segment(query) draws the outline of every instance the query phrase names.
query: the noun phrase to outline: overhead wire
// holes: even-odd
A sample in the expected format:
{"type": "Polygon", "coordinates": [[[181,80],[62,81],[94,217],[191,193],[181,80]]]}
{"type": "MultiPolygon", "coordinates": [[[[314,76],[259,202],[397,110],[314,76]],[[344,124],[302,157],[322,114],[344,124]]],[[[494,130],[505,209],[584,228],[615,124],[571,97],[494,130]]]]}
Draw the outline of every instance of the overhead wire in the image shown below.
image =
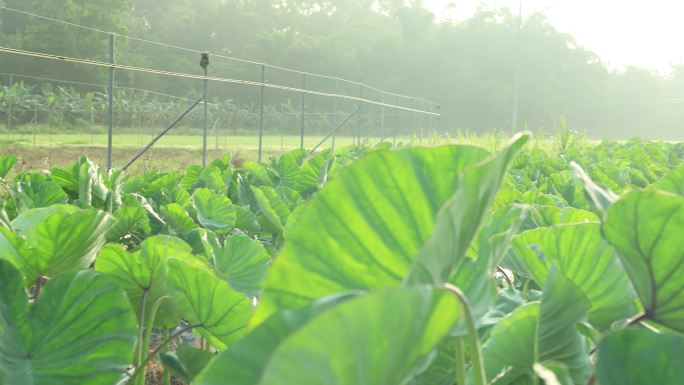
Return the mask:
{"type": "MultiPolygon", "coordinates": [[[[363,83],[334,76],[313,73],[251,60],[218,54],[214,53],[210,53],[212,57],[217,57],[226,60],[235,61],[258,66],[290,72],[305,76],[309,76],[338,81],[357,86],[376,92],[395,97],[407,99],[414,101],[425,102],[434,106],[435,103],[425,99],[404,95],[383,90],[363,83]]],[[[114,35],[123,38],[159,46],[195,53],[207,53],[207,51],[203,51],[171,44],[121,34],[114,32],[110,32],[45,16],[0,5],[0,9],[18,13],[33,17],[50,21],[95,32],[110,35],[114,35]]]]}
{"type": "Polygon", "coordinates": [[[440,116],[439,113],[396,105],[344,94],[338,94],[304,89],[268,83],[253,81],[199,75],[139,67],[132,66],[121,64],[109,63],[88,59],[82,59],[17,49],[6,47],[0,47],[0,52],[30,57],[96,66],[106,68],[111,68],[136,72],[154,74],[164,76],[219,82],[267,88],[318,96],[349,100],[387,108],[433,116],[440,116]]]}
{"type": "MultiPolygon", "coordinates": [[[[25,78],[29,79],[40,80],[58,83],[71,84],[96,88],[102,88],[107,86],[103,84],[99,84],[82,82],[67,80],[27,75],[11,73],[0,72],[0,75],[8,76],[12,76],[20,78],[25,78]]],[[[135,91],[148,93],[169,98],[187,101],[191,100],[189,98],[183,97],[150,90],[141,88],[121,86],[114,86],[114,88],[118,89],[135,91]]]]}

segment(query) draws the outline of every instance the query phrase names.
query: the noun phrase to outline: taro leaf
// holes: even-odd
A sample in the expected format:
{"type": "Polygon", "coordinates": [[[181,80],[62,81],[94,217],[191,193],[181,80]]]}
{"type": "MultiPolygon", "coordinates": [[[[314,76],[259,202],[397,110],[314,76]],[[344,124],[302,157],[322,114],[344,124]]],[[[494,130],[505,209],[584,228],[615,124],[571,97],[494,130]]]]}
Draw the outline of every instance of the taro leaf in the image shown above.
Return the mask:
{"type": "MultiPolygon", "coordinates": [[[[104,247],[99,254],[95,266],[96,270],[112,277],[117,284],[125,290],[132,306],[140,319],[141,302],[144,292],[146,297],[145,314],[149,315],[155,303],[163,297],[169,297],[172,293],[170,289],[171,285],[168,269],[166,262],[170,258],[193,259],[189,245],[177,238],[168,236],[158,235],[148,238],[142,242],[140,251],[132,253],[125,251],[121,245],[115,244],[109,244],[104,247]]],[[[155,325],[173,327],[177,324],[180,317],[174,298],[167,298],[161,302],[156,318],[155,325]]]]}
{"type": "Polygon", "coordinates": [[[184,240],[189,243],[192,248],[193,254],[206,256],[206,260],[212,267],[216,265],[215,249],[220,249],[220,242],[215,232],[204,228],[196,228],[190,232],[185,236],[184,240]]]}
{"type": "Polygon", "coordinates": [[[79,160],[78,175],[79,186],[78,193],[79,200],[88,204],[89,205],[93,205],[93,197],[97,198],[101,201],[104,202],[108,194],[108,190],[104,182],[104,179],[98,165],[91,161],[85,157],[84,157],[79,160]]]}
{"type": "Polygon", "coordinates": [[[306,154],[306,150],[302,149],[296,149],[280,156],[278,161],[273,164],[273,168],[277,175],[279,180],[279,184],[283,186],[296,187],[300,170],[300,165],[302,160],[306,154]]]}
{"type": "Polygon", "coordinates": [[[321,384],[356,385],[360,384],[389,385],[403,384],[425,364],[427,357],[460,318],[460,306],[452,296],[440,290],[422,286],[407,288],[391,288],[350,299],[321,311],[314,316],[297,311],[286,310],[287,316],[279,313],[256,329],[230,350],[218,357],[196,380],[197,385],[216,385],[225,383],[227,378],[241,385],[321,384]]]}
{"type": "Polygon", "coordinates": [[[344,294],[329,296],[313,302],[303,307],[295,309],[288,309],[278,312],[238,341],[229,349],[219,354],[217,358],[209,363],[208,367],[198,378],[195,385],[219,384],[224,378],[234,378],[236,383],[245,384],[255,384],[262,374],[262,370],[281,343],[295,333],[321,312],[350,299],[363,294],[362,292],[350,292],[344,294]]]}
{"type": "Polygon", "coordinates": [[[197,325],[196,331],[207,339],[211,345],[219,349],[223,349],[242,335],[252,311],[251,302],[246,296],[230,288],[228,284],[217,277],[214,273],[198,263],[173,258],[168,261],[175,294],[178,298],[183,310],[184,318],[193,325],[197,325]]]}
{"type": "Polygon", "coordinates": [[[124,293],[105,276],[90,270],[66,273],[53,277],[43,288],[40,298],[36,303],[30,304],[21,282],[19,272],[5,261],[0,260],[0,328],[5,332],[0,334],[0,372],[4,372],[6,384],[61,385],[82,385],[86,379],[89,385],[114,385],[120,381],[126,368],[130,364],[136,336],[135,319],[124,293]]]}
{"type": "Polygon", "coordinates": [[[264,246],[258,241],[246,236],[233,236],[227,239],[223,247],[215,251],[216,267],[220,273],[219,275],[230,284],[232,288],[243,293],[248,296],[253,296],[257,293],[266,274],[271,258],[264,246]]]}
{"type": "Polygon", "coordinates": [[[18,250],[8,250],[9,242],[0,242],[0,255],[17,257],[21,260],[13,260],[14,265],[20,269],[29,283],[33,283],[39,276],[51,277],[59,273],[75,269],[85,268],[91,265],[98,251],[105,241],[105,234],[111,227],[114,221],[111,216],[102,211],[77,209],[70,206],[54,205],[49,207],[29,210],[21,214],[11,223],[17,234],[25,240],[22,247],[18,250]]]}
{"type": "Polygon", "coordinates": [[[225,194],[227,191],[226,184],[226,180],[224,180],[224,176],[220,168],[213,165],[209,165],[202,170],[199,177],[199,186],[209,189],[218,193],[225,194]]]}
{"type": "Polygon", "coordinates": [[[457,337],[448,336],[439,344],[436,350],[436,356],[427,369],[419,374],[408,383],[408,385],[454,385],[456,382],[456,341],[457,337]]]}
{"type": "Polygon", "coordinates": [[[217,167],[224,172],[228,171],[232,172],[232,154],[229,152],[225,152],[221,157],[217,158],[210,163],[210,165],[217,167]]]}
{"type": "MultiPolygon", "coordinates": [[[[490,307],[485,315],[481,318],[481,326],[491,326],[495,325],[503,318],[518,308],[529,302],[539,298],[524,298],[522,292],[512,287],[508,287],[498,291],[494,304],[490,307]]],[[[538,293],[534,291],[533,294],[538,293]]]]}
{"type": "Polygon", "coordinates": [[[330,170],[335,166],[334,158],[327,158],[323,155],[319,154],[306,160],[301,167],[297,180],[297,187],[299,191],[314,190],[320,189],[327,182],[330,170]]]}
{"type": "Polygon", "coordinates": [[[586,383],[591,370],[585,338],[578,332],[575,325],[582,320],[590,306],[589,300],[585,297],[581,290],[559,272],[554,265],[549,271],[541,303],[530,303],[522,306],[501,320],[492,330],[489,338],[483,347],[483,355],[487,377],[492,378],[499,377],[494,383],[499,385],[516,383],[534,377],[533,365],[538,362],[556,361],[565,364],[574,382],[578,384],[586,383]]]}
{"type": "Polygon", "coordinates": [[[34,208],[46,207],[55,204],[64,204],[68,202],[68,196],[62,189],[59,184],[48,179],[48,176],[35,173],[21,175],[17,178],[16,191],[16,195],[19,207],[19,211],[25,211],[34,208]]]}
{"type": "Polygon", "coordinates": [[[0,178],[4,178],[6,176],[17,161],[17,157],[15,156],[0,156],[0,178]]]}
{"type": "Polygon", "coordinates": [[[604,236],[616,248],[641,301],[647,318],[662,324],[677,331],[684,332],[684,245],[682,241],[682,229],[684,229],[684,197],[656,191],[635,191],[624,196],[609,209],[603,227],[604,236]]]}
{"type": "Polygon", "coordinates": [[[194,191],[192,198],[193,206],[197,213],[197,218],[200,224],[204,227],[220,233],[226,233],[234,227],[236,218],[236,211],[230,200],[224,195],[215,193],[209,189],[203,188],[199,188],[194,191]]]}
{"type": "Polygon", "coordinates": [[[654,189],[665,191],[681,195],[684,195],[684,163],[679,165],[676,169],[672,170],[657,182],[651,186],[654,189]]]}
{"type": "Polygon", "coordinates": [[[236,217],[235,228],[239,229],[251,234],[256,234],[260,232],[261,228],[259,224],[256,216],[250,211],[248,207],[235,206],[236,212],[236,217]]]}
{"type": "Polygon", "coordinates": [[[465,170],[459,179],[459,185],[454,194],[439,210],[434,225],[432,233],[413,260],[406,282],[411,283],[426,283],[441,285],[447,281],[456,267],[461,263],[470,244],[477,231],[482,220],[498,191],[502,180],[511,162],[517,155],[528,140],[529,136],[523,135],[515,138],[511,144],[484,162],[465,170]]]}
{"type": "Polygon", "coordinates": [[[165,205],[173,203],[176,203],[183,207],[187,207],[187,206],[191,205],[191,197],[187,190],[180,188],[175,188],[170,191],[164,193],[163,198],[159,205],[165,205]]]}
{"type": "MultiPolygon", "coordinates": [[[[466,259],[449,281],[462,290],[466,296],[477,324],[489,310],[491,305],[495,302],[497,294],[496,283],[493,277],[497,267],[505,255],[510,245],[511,240],[518,230],[527,213],[524,206],[513,205],[509,207],[505,207],[496,211],[488,224],[483,227],[476,242],[474,242],[477,255],[475,259],[466,259]]],[[[465,328],[458,328],[456,335],[465,335],[465,328]]]]}
{"type": "Polygon", "coordinates": [[[565,276],[578,286],[591,302],[592,307],[588,315],[589,321],[600,329],[608,329],[613,322],[627,318],[635,313],[635,295],[626,273],[613,248],[602,239],[598,222],[577,224],[560,225],[532,230],[518,234],[513,243],[513,249],[524,271],[517,271],[534,279],[540,287],[544,285],[551,265],[555,263],[565,276]]]}
{"type": "Polygon", "coordinates": [[[299,192],[289,187],[285,186],[278,186],[273,189],[284,202],[288,208],[290,210],[297,206],[299,203],[303,202],[302,197],[299,192]]]}
{"type": "Polygon", "coordinates": [[[251,186],[260,214],[266,219],[266,230],[276,233],[282,233],[289,214],[289,210],[287,206],[280,196],[271,188],[268,186],[257,187],[251,186]]]}
{"type": "Polygon", "coordinates": [[[410,269],[411,262],[432,232],[437,212],[459,186],[459,174],[467,167],[485,158],[487,153],[480,148],[469,146],[444,146],[430,149],[416,148],[391,152],[379,152],[373,153],[342,169],[338,176],[311,199],[297,219],[298,225],[292,228],[266,282],[260,304],[252,321],[258,324],[280,309],[302,306],[315,299],[336,293],[352,290],[376,289],[400,284],[410,269]]]}
{"type": "Polygon", "coordinates": [[[275,185],[270,174],[267,166],[263,164],[255,162],[248,161],[243,163],[243,167],[248,173],[251,179],[255,179],[260,184],[271,186],[275,185]]]}
{"type": "Polygon", "coordinates": [[[193,190],[199,183],[199,178],[202,171],[202,167],[198,165],[192,165],[187,167],[183,176],[178,185],[181,189],[188,190],[193,190]]]}
{"type": "Polygon", "coordinates": [[[642,385],[647,384],[670,385],[680,385],[684,376],[684,366],[681,361],[684,356],[684,336],[670,333],[657,334],[645,329],[630,328],[613,333],[602,340],[598,348],[597,380],[602,385],[642,385]]]}
{"type": "Polygon", "coordinates": [[[165,352],[160,355],[160,359],[165,368],[170,370],[178,377],[188,383],[192,382],[196,375],[204,369],[214,355],[210,352],[206,350],[194,348],[186,344],[182,344],[176,348],[176,352],[165,352]]]}
{"type": "Polygon", "coordinates": [[[595,183],[585,171],[576,162],[571,162],[570,166],[575,173],[576,177],[580,179],[584,186],[585,193],[586,193],[594,207],[601,215],[604,215],[608,209],[619,197],[609,189],[604,188],[595,183]]]}
{"type": "MultiPolygon", "coordinates": [[[[506,253],[512,239],[525,217],[527,212],[526,207],[514,205],[496,210],[489,221],[482,229],[475,244],[473,253],[477,255],[477,259],[466,259],[449,281],[461,289],[466,296],[476,322],[480,324],[497,299],[496,283],[492,277],[498,264],[506,253]]],[[[465,324],[461,323],[451,332],[449,337],[442,341],[436,352],[437,356],[427,369],[418,376],[412,380],[412,385],[450,385],[454,383],[456,363],[455,358],[455,336],[464,336],[466,332],[465,324]]]]}
{"type": "Polygon", "coordinates": [[[600,220],[598,216],[590,211],[568,207],[543,206],[539,205],[532,205],[530,208],[530,214],[527,221],[523,226],[523,230],[529,230],[541,227],[547,227],[558,224],[565,223],[576,223],[597,222],[600,220]]]}
{"type": "Polygon", "coordinates": [[[103,204],[108,195],[108,189],[104,182],[104,178],[98,165],[93,162],[86,157],[82,157],[69,167],[65,169],[57,168],[53,168],[51,172],[52,179],[58,183],[67,191],[72,193],[79,201],[87,205],[93,204],[93,196],[99,200],[103,204]]]}
{"type": "Polygon", "coordinates": [[[161,208],[161,216],[165,222],[176,235],[183,237],[193,230],[199,227],[191,218],[183,207],[175,203],[171,203],[161,208]]]}
{"type": "Polygon", "coordinates": [[[134,236],[138,239],[145,239],[151,232],[150,222],[146,211],[140,206],[132,206],[124,205],[114,212],[113,215],[116,221],[115,225],[107,232],[106,238],[108,242],[118,241],[130,234],[134,236]]]}
{"type": "Polygon", "coordinates": [[[283,236],[288,239],[290,232],[298,226],[298,220],[303,212],[307,205],[307,201],[303,201],[296,206],[291,211],[288,216],[288,221],[284,229],[283,236]]]}
{"type": "Polygon", "coordinates": [[[561,363],[551,361],[544,364],[535,363],[533,366],[534,371],[537,376],[543,380],[545,385],[575,385],[565,365],[561,363]]]}
{"type": "Polygon", "coordinates": [[[124,170],[113,170],[110,176],[104,175],[105,194],[105,207],[110,214],[114,209],[118,209],[122,205],[123,193],[123,187],[125,176],[124,170]]]}
{"type": "Polygon", "coordinates": [[[52,205],[50,206],[26,211],[12,220],[11,227],[23,236],[25,231],[30,231],[38,226],[39,223],[45,220],[49,217],[56,214],[72,214],[80,210],[76,207],[71,205],[52,205]]]}

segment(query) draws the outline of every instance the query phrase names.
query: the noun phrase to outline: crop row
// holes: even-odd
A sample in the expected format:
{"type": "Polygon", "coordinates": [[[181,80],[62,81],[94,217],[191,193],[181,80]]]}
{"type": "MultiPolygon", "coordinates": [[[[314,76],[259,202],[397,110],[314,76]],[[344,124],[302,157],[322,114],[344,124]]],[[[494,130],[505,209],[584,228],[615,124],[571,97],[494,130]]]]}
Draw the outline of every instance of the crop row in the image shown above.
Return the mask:
{"type": "Polygon", "coordinates": [[[228,154],[205,167],[192,166],[182,171],[127,176],[121,170],[107,173],[84,157],[69,167],[9,176],[16,157],[0,157],[3,204],[0,231],[0,384],[143,384],[149,361],[161,360],[167,374],[197,385],[239,384],[444,385],[526,384],[679,385],[684,374],[684,249],[680,239],[684,226],[684,146],[634,140],[581,146],[569,135],[552,149],[529,145],[527,135],[519,135],[493,155],[480,147],[464,145],[401,149],[352,147],[312,154],[299,149],[263,164],[248,162],[237,168],[228,154]],[[189,331],[201,337],[203,346],[173,345],[189,331]]]}
{"type": "MultiPolygon", "coordinates": [[[[108,97],[106,91],[93,91],[85,92],[70,86],[63,86],[46,83],[30,85],[23,82],[16,82],[11,88],[7,85],[0,86],[0,114],[3,123],[10,121],[12,127],[38,123],[69,127],[97,127],[106,126],[108,117],[108,97]]],[[[114,124],[118,127],[132,128],[137,127],[157,127],[167,125],[191,104],[194,100],[137,89],[117,88],[113,98],[114,124]]],[[[259,119],[259,106],[252,104],[241,104],[237,101],[228,99],[216,99],[209,102],[208,113],[211,124],[241,133],[245,130],[257,127],[259,119]]],[[[276,105],[270,104],[265,106],[265,128],[269,131],[278,132],[289,129],[293,133],[298,132],[301,116],[301,106],[289,100],[276,105]]],[[[333,120],[333,113],[321,113],[306,110],[305,121],[307,132],[323,133],[329,131],[333,120]]],[[[203,124],[203,116],[199,114],[191,114],[183,121],[186,126],[200,128],[203,124]]],[[[358,114],[359,123],[371,127],[380,117],[367,114],[358,114]]]]}

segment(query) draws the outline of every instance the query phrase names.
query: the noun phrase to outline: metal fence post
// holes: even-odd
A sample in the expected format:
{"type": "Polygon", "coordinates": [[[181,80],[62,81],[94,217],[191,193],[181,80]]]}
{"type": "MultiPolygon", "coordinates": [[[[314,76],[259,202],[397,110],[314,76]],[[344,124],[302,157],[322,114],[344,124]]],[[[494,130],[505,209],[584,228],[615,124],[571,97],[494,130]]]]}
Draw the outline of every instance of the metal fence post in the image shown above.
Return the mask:
{"type": "Polygon", "coordinates": [[[11,139],[11,129],[12,123],[11,118],[14,94],[13,91],[13,74],[10,74],[9,77],[8,101],[7,122],[7,138],[8,146],[11,139]]]}
{"type": "MultiPolygon", "coordinates": [[[[396,146],[396,138],[400,123],[399,122],[399,111],[395,107],[394,112],[394,124],[395,126],[393,130],[394,131],[393,136],[393,147],[396,146]]],[[[395,105],[398,105],[398,98],[395,98],[395,105]]]]}
{"type": "MultiPolygon", "coordinates": [[[[357,141],[356,145],[359,146],[361,145],[361,130],[362,118],[362,114],[359,114],[359,118],[357,121],[357,141]]],[[[361,83],[359,86],[359,99],[363,98],[363,86],[361,83]]],[[[359,113],[360,111],[362,102],[359,100],[358,103],[359,109],[359,113]]]]}
{"type": "MultiPolygon", "coordinates": [[[[435,132],[434,127],[434,115],[430,115],[429,118],[429,134],[430,136],[434,135],[435,132]]],[[[429,112],[435,112],[434,105],[434,103],[430,102],[428,102],[430,106],[429,112]]]]}
{"type": "MultiPolygon", "coordinates": [[[[333,97],[333,110],[332,125],[333,131],[331,149],[332,147],[332,151],[334,154],[335,149],[336,131],[335,133],[334,129],[337,125],[337,118],[338,102],[337,97],[333,97]]],[[[335,94],[338,94],[339,90],[339,81],[337,78],[335,81],[335,94]]]]}
{"type": "Polygon", "coordinates": [[[263,131],[264,125],[264,98],[265,88],[263,84],[265,83],[265,76],[266,68],[263,63],[261,66],[261,81],[262,85],[260,91],[260,104],[259,121],[258,144],[258,162],[262,162],[263,131]]]}
{"type": "MultiPolygon", "coordinates": [[[[423,119],[423,114],[419,114],[421,115],[418,115],[418,125],[420,129],[420,144],[423,144],[423,138],[425,138],[425,125],[423,119]]],[[[424,106],[423,105],[423,101],[424,100],[420,99],[418,100],[418,104],[416,107],[414,102],[414,108],[419,109],[419,110],[423,110],[424,106]]]]}
{"type": "Polygon", "coordinates": [[[385,109],[384,105],[385,101],[385,98],[384,93],[381,98],[381,102],[383,103],[380,110],[380,128],[381,136],[382,138],[385,134],[385,109]]]}
{"type": "MultiPolygon", "coordinates": [[[[108,171],[112,169],[113,134],[113,94],[114,72],[114,67],[110,67],[109,73],[108,96],[108,129],[107,162],[107,169],[108,171]]],[[[111,33],[109,35],[109,60],[110,64],[114,64],[114,44],[115,34],[111,33]]]]}
{"type": "Polygon", "coordinates": [[[300,148],[304,148],[304,139],[305,117],[305,106],[306,84],[306,74],[302,74],[302,89],[303,91],[301,97],[301,105],[300,128],[300,148]]]}
{"type": "MultiPolygon", "coordinates": [[[[415,111],[412,111],[410,112],[411,126],[411,134],[412,138],[415,137],[415,126],[416,122],[415,115],[415,111]]],[[[411,108],[414,110],[415,110],[415,98],[411,98],[411,108]]]]}
{"type": "Polygon", "coordinates": [[[204,104],[203,117],[204,121],[203,134],[202,161],[202,167],[206,167],[207,149],[208,123],[208,81],[207,77],[208,75],[209,57],[208,53],[202,53],[201,58],[200,65],[203,69],[204,74],[205,78],[203,83],[203,100],[204,104]]]}

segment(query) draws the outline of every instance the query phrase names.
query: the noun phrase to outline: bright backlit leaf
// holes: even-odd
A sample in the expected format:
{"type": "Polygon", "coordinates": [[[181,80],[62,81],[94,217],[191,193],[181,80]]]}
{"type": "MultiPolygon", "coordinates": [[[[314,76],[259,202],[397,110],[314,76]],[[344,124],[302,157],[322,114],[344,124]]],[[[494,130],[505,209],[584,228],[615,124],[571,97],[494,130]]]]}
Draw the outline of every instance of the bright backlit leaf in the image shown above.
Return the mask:
{"type": "Polygon", "coordinates": [[[640,299],[647,317],[672,329],[684,332],[684,244],[682,240],[684,225],[684,197],[655,191],[635,191],[623,197],[609,209],[603,228],[603,232],[606,238],[617,250],[640,299]]]}

